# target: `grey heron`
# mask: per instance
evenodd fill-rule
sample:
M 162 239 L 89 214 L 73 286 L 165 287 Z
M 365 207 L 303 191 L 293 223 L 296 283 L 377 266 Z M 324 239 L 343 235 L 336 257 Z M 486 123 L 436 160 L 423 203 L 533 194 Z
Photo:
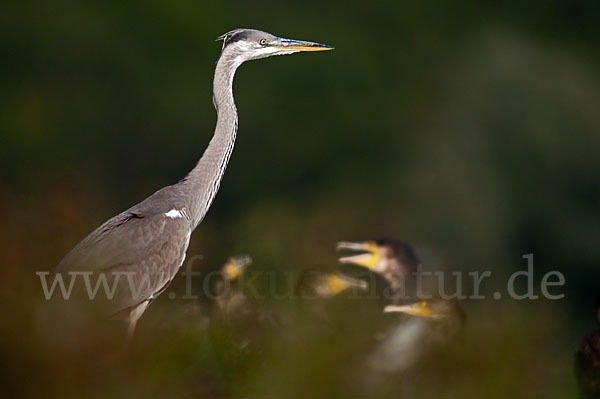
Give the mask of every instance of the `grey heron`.
M 56 268 L 56 273 L 61 274 L 77 271 L 92 272 L 94 277 L 106 279 L 116 287 L 114 295 L 102 306 L 108 314 L 124 316 L 128 323 L 128 337 L 132 336 L 137 322 L 147 307 L 168 285 L 184 261 L 191 234 L 205 216 L 216 194 L 233 149 L 238 127 L 238 118 L 232 90 L 234 75 L 238 67 L 246 61 L 300 52 L 332 50 L 332 47 L 318 43 L 280 38 L 259 30 L 247 29 L 235 29 L 219 37 L 223 42 L 222 50 L 216 65 L 213 84 L 213 100 L 217 113 L 217 120 L 214 134 L 198 163 L 187 176 L 177 183 L 160 189 L 144 200 L 107 221 L 87 236 L 68 253 Z
M 578 347 L 575 356 L 575 372 L 578 385 L 580 398 L 585 399 L 594 399 L 600 397 L 600 328 L 591 332 L 583 338 Z M 600 327 L 600 298 L 599 296 L 596 305 L 596 322 Z

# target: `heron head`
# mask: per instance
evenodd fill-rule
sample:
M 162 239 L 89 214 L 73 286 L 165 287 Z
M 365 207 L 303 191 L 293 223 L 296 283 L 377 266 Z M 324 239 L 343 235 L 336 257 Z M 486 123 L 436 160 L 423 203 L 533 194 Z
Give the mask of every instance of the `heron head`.
M 216 40 L 223 40 L 222 55 L 227 54 L 232 56 L 240 62 L 256 59 L 264 58 L 275 55 L 282 55 L 310 51 L 321 51 L 332 50 L 333 47 L 326 45 L 312 42 L 280 38 L 266 32 L 252 29 L 236 29 L 221 36 Z

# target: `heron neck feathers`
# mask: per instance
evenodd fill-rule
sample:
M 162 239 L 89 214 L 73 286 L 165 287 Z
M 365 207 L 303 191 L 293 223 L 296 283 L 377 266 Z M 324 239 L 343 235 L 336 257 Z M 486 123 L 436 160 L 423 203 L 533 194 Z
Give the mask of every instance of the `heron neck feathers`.
M 236 70 L 243 61 L 226 51 L 222 53 L 217 63 L 213 85 L 213 99 L 217 114 L 217 121 L 214 134 L 207 148 L 196 166 L 182 182 L 186 188 L 187 199 L 192 217 L 193 229 L 201 222 L 209 208 L 218 190 L 234 146 L 237 130 L 237 112 L 233 96 L 233 80 Z

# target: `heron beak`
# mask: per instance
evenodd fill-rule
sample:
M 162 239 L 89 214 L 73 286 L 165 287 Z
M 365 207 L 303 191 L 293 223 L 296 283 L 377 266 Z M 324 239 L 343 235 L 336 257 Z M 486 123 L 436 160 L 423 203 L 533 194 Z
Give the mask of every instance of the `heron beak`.
M 329 287 L 334 294 L 340 293 L 348 289 L 355 287 L 362 290 L 367 290 L 367 283 L 362 280 L 349 277 L 340 273 L 336 273 L 331 275 L 328 279 L 328 283 Z
M 373 241 L 368 241 L 364 242 L 338 242 L 336 246 L 336 250 L 343 250 L 345 249 L 359 251 L 363 251 L 366 253 L 350 256 L 342 257 L 338 259 L 339 262 L 345 264 L 353 264 L 365 267 L 371 270 L 375 269 L 380 259 L 380 252 L 375 242 Z
M 320 51 L 324 51 L 333 50 L 334 48 L 330 46 L 323 44 L 305 41 L 294 40 L 281 38 L 279 38 L 272 41 L 270 45 L 280 51 L 285 52 L 297 52 Z
M 439 315 L 434 314 L 429 306 L 428 302 L 424 301 L 420 301 L 412 304 L 406 305 L 389 305 L 384 308 L 384 313 L 392 313 L 396 312 L 403 313 L 413 316 L 427 318 L 438 318 Z

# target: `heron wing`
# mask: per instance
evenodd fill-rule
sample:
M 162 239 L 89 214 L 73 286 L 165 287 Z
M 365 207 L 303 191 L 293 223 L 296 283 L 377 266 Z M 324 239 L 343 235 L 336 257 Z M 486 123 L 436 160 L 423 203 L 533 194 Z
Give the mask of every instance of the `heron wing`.
M 63 274 L 70 271 L 88 271 L 93 273 L 90 278 L 92 289 L 98 284 L 98 278 L 105 278 L 109 289 L 115 287 L 113 298 L 109 302 L 109 313 L 115 313 L 153 298 L 170 282 L 183 262 L 191 233 L 191 223 L 184 217 L 175 218 L 167 216 L 163 213 L 146 214 L 127 211 L 109 220 L 81 241 L 59 264 L 56 271 Z

